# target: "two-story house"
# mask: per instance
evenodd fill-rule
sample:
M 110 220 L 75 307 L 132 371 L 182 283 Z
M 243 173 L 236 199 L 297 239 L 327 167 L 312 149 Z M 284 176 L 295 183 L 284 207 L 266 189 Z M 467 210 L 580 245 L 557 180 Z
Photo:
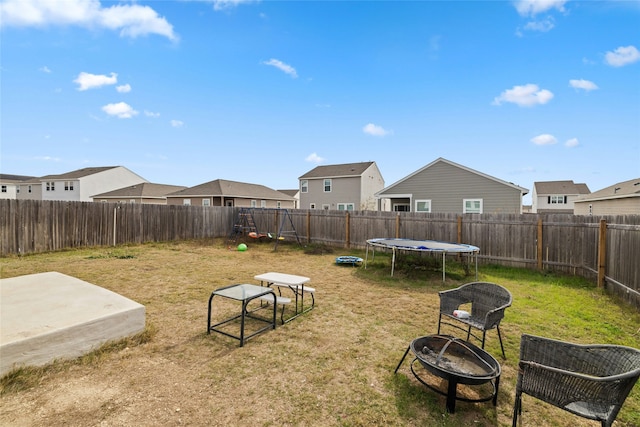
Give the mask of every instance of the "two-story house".
M 123 166 L 111 166 L 109 167 L 89 167 L 57 175 L 48 175 L 21 183 L 17 199 L 55 200 L 68 201 L 92 201 L 93 195 L 148 181 Z
M 0 174 L 0 199 L 17 199 L 20 191 L 20 184 L 24 183 L 31 180 L 35 179 L 35 177 L 18 175 L 4 174 Z
M 640 177 L 634 179 L 618 183 L 595 192 L 584 195 L 574 200 L 574 213 L 577 215 L 640 215 Z
M 300 191 L 300 209 L 351 210 L 378 210 L 378 204 L 374 194 L 384 188 L 384 180 L 375 162 L 366 162 L 319 166 L 299 177 Z
M 570 214 L 574 214 L 574 201 L 579 197 L 590 193 L 588 186 L 583 183 L 575 183 L 571 180 L 564 180 L 562 181 L 556 181 L 534 182 L 532 194 L 532 213 L 547 213 Z
M 439 158 L 427 165 L 377 193 L 376 197 L 389 200 L 391 211 L 404 211 L 434 213 L 458 213 L 462 214 L 503 213 L 522 214 L 522 198 L 529 190 L 442 158 Z

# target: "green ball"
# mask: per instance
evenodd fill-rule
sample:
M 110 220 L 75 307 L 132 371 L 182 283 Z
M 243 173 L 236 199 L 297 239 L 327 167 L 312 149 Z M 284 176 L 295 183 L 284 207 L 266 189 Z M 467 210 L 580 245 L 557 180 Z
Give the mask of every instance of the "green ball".
M 247 245 L 243 243 L 242 243 L 238 245 L 237 250 L 240 251 L 246 251 L 247 249 Z

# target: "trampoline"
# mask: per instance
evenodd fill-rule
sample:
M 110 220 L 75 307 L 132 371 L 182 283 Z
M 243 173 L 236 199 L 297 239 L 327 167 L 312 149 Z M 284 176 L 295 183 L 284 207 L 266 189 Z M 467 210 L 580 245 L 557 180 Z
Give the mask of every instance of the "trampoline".
M 393 276 L 397 251 L 409 251 L 426 252 L 442 254 L 442 271 L 443 283 L 445 280 L 446 263 L 445 259 L 447 254 L 463 254 L 472 257 L 474 261 L 476 281 L 478 277 L 477 256 L 480 249 L 478 247 L 466 244 L 445 242 L 430 240 L 420 240 L 396 238 L 377 238 L 367 240 L 365 263 L 366 270 L 370 245 L 372 248 L 372 260 L 374 259 L 376 247 L 392 250 L 392 255 L 391 276 Z

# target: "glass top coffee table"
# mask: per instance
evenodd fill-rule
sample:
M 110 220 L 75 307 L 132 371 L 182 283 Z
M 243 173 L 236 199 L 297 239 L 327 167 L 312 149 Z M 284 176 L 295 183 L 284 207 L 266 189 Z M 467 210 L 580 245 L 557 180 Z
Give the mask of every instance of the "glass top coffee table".
M 213 331 L 222 334 L 240 341 L 240 347 L 243 347 L 245 341 L 254 336 L 267 330 L 276 328 L 276 295 L 272 288 L 259 286 L 250 284 L 235 284 L 216 289 L 212 292 L 208 302 L 207 335 Z M 240 314 L 230 317 L 212 325 L 212 304 L 215 296 L 240 301 L 242 305 Z M 248 304 L 255 299 L 263 299 L 272 304 L 273 310 L 272 316 L 269 320 L 259 316 L 253 315 L 247 309 Z M 247 335 L 245 333 L 245 319 L 248 317 L 267 324 Z M 220 327 L 234 321 L 240 317 L 240 334 L 236 335 Z

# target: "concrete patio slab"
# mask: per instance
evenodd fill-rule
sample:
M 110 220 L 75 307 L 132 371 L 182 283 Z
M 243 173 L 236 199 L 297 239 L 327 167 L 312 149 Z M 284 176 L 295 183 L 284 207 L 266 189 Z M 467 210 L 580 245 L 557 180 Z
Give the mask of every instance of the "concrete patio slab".
M 145 327 L 145 306 L 113 292 L 77 278 L 57 272 L 47 272 L 0 280 L 0 377 L 20 366 L 41 366 L 58 359 L 69 359 L 78 357 L 96 349 L 106 342 L 117 340 L 142 332 Z

